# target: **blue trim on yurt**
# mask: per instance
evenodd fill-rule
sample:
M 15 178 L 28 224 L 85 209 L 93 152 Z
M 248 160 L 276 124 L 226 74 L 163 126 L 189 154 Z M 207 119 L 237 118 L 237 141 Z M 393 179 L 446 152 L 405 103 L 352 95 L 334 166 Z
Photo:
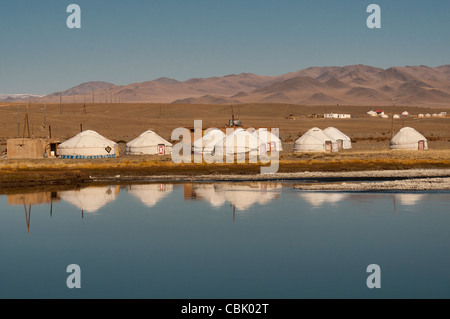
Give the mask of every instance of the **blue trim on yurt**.
M 111 154 L 107 155 L 94 155 L 90 156 L 76 155 L 60 155 L 60 158 L 63 159 L 93 159 L 112 158 L 116 158 L 116 155 L 114 154 Z

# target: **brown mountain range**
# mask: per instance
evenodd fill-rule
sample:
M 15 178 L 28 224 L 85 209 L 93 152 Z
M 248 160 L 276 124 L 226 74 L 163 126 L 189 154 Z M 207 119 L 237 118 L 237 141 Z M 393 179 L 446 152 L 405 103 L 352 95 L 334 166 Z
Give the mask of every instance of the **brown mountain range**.
M 284 103 L 306 105 L 333 105 L 337 104 L 356 105 L 391 105 L 394 97 L 403 105 L 434 106 L 450 106 L 450 64 L 438 67 L 418 66 L 394 67 L 385 69 L 364 65 L 353 65 L 343 67 L 312 67 L 278 76 L 264 76 L 248 73 L 234 74 L 221 77 L 195 78 L 180 82 L 169 78 L 161 78 L 151 81 L 120 86 L 105 82 L 88 82 L 62 92 L 57 92 L 35 100 L 43 102 L 59 102 L 60 94 L 64 103 L 78 102 L 135 102 L 160 103 L 206 104 L 269 103 Z

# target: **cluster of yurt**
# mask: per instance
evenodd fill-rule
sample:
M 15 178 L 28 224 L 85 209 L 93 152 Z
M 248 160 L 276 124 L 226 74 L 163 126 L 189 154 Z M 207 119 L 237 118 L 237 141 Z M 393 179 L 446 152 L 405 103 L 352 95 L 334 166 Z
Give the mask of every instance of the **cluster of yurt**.
M 304 134 L 298 139 L 294 142 L 294 152 L 336 152 L 342 149 L 351 149 L 351 139 L 346 135 L 336 128 L 332 127 L 329 127 L 324 130 L 316 127 L 313 127 Z
M 106 138 L 94 131 L 90 130 L 86 130 L 69 139 L 58 146 L 58 153 L 61 158 L 78 159 L 89 159 L 106 158 L 119 157 L 119 149 L 118 144 Z
M 110 158 L 119 157 L 119 147 L 117 143 L 108 139 L 96 132 L 91 130 L 86 130 L 62 143 L 58 147 L 58 153 L 61 158 L 66 159 L 89 159 Z M 170 154 L 172 150 L 172 144 L 164 139 L 154 132 L 149 130 L 143 133 L 133 140 L 126 144 L 125 154 L 130 155 L 159 155 Z
M 420 133 L 414 129 L 410 127 L 404 127 L 390 140 L 390 148 L 394 150 L 428 150 L 428 142 L 426 138 Z
M 215 145 L 221 141 L 225 138 L 225 133 L 218 129 L 212 128 L 214 129 L 207 130 L 203 136 L 203 137 L 193 142 L 193 150 L 194 154 L 213 154 Z
M 227 135 L 220 130 L 216 129 L 208 130 L 204 136 L 193 143 L 193 150 L 194 154 L 204 154 L 227 155 L 244 154 L 248 153 L 261 154 L 265 154 L 268 152 L 278 152 L 282 150 L 282 144 L 280 138 L 266 129 L 250 130 L 246 130 L 242 128 L 236 128 L 232 133 Z

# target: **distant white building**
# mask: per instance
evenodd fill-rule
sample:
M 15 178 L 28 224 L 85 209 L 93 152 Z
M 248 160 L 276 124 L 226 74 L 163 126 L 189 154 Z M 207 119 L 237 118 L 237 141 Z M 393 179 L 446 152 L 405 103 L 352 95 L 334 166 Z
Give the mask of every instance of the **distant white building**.
M 351 118 L 351 114 L 346 114 L 330 113 L 326 113 L 328 114 L 324 114 L 324 118 L 328 118 L 332 119 L 330 118 L 339 119 L 346 119 Z

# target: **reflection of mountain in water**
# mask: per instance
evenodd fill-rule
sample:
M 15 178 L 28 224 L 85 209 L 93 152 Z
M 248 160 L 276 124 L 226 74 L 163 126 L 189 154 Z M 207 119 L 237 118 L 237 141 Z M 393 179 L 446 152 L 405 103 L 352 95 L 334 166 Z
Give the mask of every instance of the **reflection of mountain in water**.
M 148 184 L 146 185 L 131 185 L 127 187 L 128 192 L 140 200 L 145 206 L 150 207 L 154 206 L 165 197 L 173 191 L 173 184 Z
M 242 211 L 247 210 L 252 206 L 256 204 L 265 205 L 271 201 L 280 197 L 282 187 L 281 184 L 255 182 L 257 183 L 229 183 L 207 184 L 197 184 L 193 185 L 192 190 L 194 194 L 193 198 L 202 199 L 209 202 L 214 207 L 219 207 L 228 202 L 237 209 Z
M 59 192 L 60 198 L 65 201 L 70 203 L 84 212 L 93 213 L 97 212 L 101 208 L 116 199 L 121 189 L 117 186 L 107 186 L 99 187 L 93 186 L 77 190 L 63 191 Z
M 320 207 L 326 204 L 336 205 L 340 202 L 345 200 L 347 198 L 347 194 L 343 193 L 320 192 L 300 192 L 299 195 L 302 199 L 306 201 L 313 207 Z

